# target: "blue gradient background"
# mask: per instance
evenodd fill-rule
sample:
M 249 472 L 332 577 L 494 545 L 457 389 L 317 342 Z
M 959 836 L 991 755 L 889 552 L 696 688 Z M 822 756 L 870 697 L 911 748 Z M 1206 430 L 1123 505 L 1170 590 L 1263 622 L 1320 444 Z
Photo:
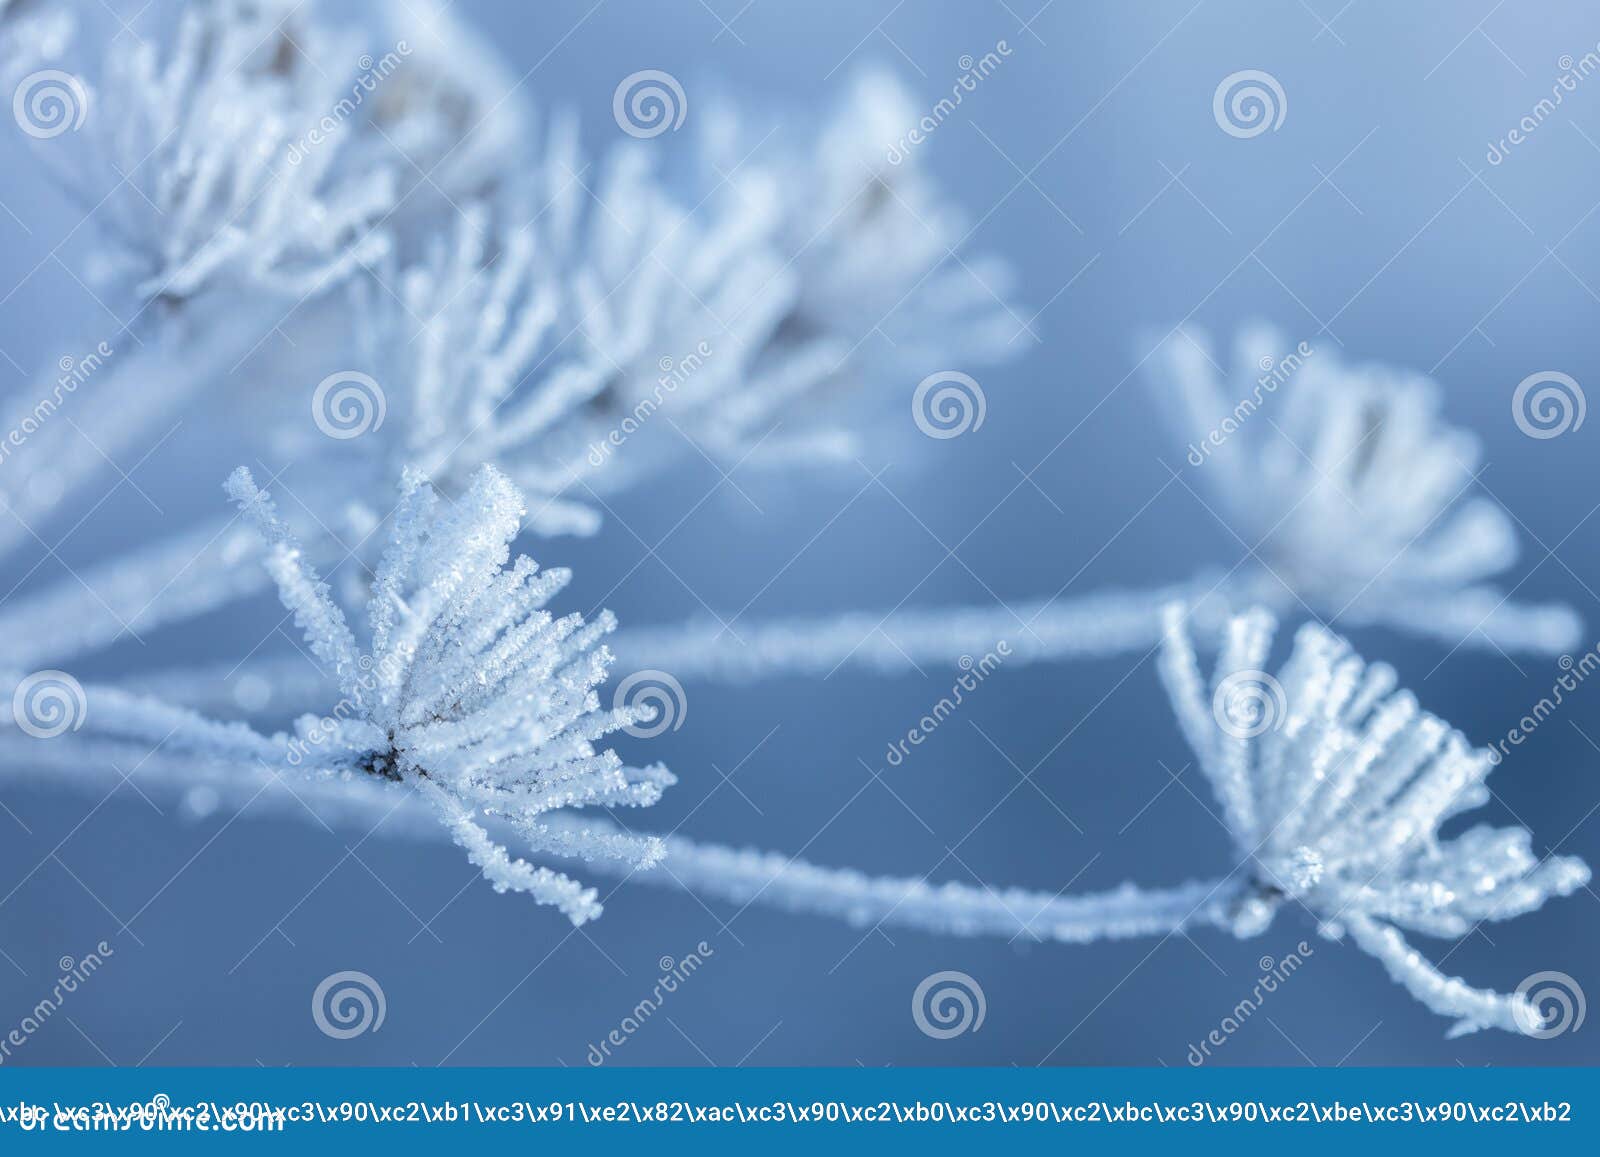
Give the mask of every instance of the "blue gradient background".
M 644 67 L 671 71 L 690 94 L 720 90 L 772 106 L 782 140 L 810 133 L 854 66 L 887 64 L 931 107 L 959 75 L 957 59 L 1007 41 L 1014 53 L 917 152 L 978 226 L 960 250 L 1011 260 L 1038 337 L 1006 366 L 975 371 L 989 399 L 982 430 L 942 443 L 915 434 L 908 402 L 920 372 L 874 383 L 863 463 L 831 472 L 722 479 L 701 460 L 621 500 L 599 539 L 536 544 L 539 561 L 575 567 L 579 609 L 602 596 L 626 624 L 666 623 L 712 607 L 746 621 L 786 613 L 1034 598 L 1178 580 L 1204 565 L 1233 566 L 1244 548 L 1187 490 L 1200 485 L 1135 367 L 1155 335 L 1186 317 L 1224 339 L 1255 316 L 1343 356 L 1435 370 L 1451 421 L 1477 431 L 1486 446 L 1482 485 L 1522 524 L 1523 558 L 1507 578 L 1524 600 L 1569 600 L 1600 633 L 1597 423 L 1548 442 L 1523 437 L 1511 420 L 1510 391 L 1527 373 L 1554 368 L 1594 385 L 1600 298 L 1600 77 L 1591 78 L 1498 167 L 1484 151 L 1551 90 L 1562 54 L 1580 57 L 1600 40 L 1600 17 L 1581 4 L 1150 4 L 854 3 L 461 3 L 540 104 L 575 107 L 591 152 L 621 138 L 610 112 L 616 81 Z M 115 956 L 11 1064 L 575 1064 L 652 989 L 659 961 L 708 942 L 716 954 L 616 1056 L 623 1064 L 1175 1065 L 1252 990 L 1260 961 L 1310 942 L 1316 953 L 1215 1056 L 1220 1064 L 1577 1064 L 1600 1060 L 1600 1024 L 1544 1042 L 1488 1033 L 1457 1040 L 1355 949 L 1320 940 L 1304 912 L 1286 912 L 1262 938 L 1237 942 L 1217 932 L 1079 948 L 883 933 L 627 886 L 581 931 L 517 898 L 494 895 L 452 846 L 335 838 L 313 825 L 222 816 L 187 824 L 124 787 L 103 802 L 0 781 L 0 950 L 0 1020 L 7 1028 L 48 991 L 56 960 L 110 940 Z M 645 821 L 707 839 L 779 849 L 865 870 L 1050 889 L 1169 883 L 1226 871 L 1234 861 L 1147 659 L 1003 669 L 901 767 L 885 768 L 883 751 L 948 690 L 955 673 L 690 687 L 683 730 L 619 746 L 630 759 L 663 758 L 683 781 Z M 0 382 L 9 397 L 64 352 L 99 308 L 64 269 L 86 246 L 60 203 L 10 132 L 0 134 L 0 284 Z M 1585 687 L 1494 775 L 1495 801 L 1472 818 L 1531 827 L 1535 845 L 1600 861 L 1600 687 Z M 22 590 L 219 505 L 218 483 L 232 461 L 226 415 L 194 414 L 134 475 L 163 515 L 124 485 L 25 580 Z M 1363 653 L 1391 661 L 1423 702 L 1483 743 L 1501 736 L 1554 682 L 1555 664 L 1356 632 Z M 1591 890 L 1454 944 L 1417 943 L 1473 983 L 1506 990 L 1534 971 L 1561 970 L 1600 995 L 1600 899 Z M 85 681 L 166 662 L 242 656 L 282 613 L 266 599 L 76 666 Z M 377 977 L 389 1001 L 382 1031 L 340 1042 L 318 1033 L 307 1008 L 318 980 L 346 968 Z M 1272 72 L 1289 96 L 1283 128 L 1247 141 L 1226 136 L 1212 120 L 1211 94 L 1223 75 L 1250 67 Z M 945 1042 L 923 1036 L 909 1014 L 917 981 L 944 968 L 970 973 L 988 996 L 983 1029 Z M 64 512 L 47 536 L 53 546 L 82 512 Z M 652 142 L 688 156 L 688 132 Z

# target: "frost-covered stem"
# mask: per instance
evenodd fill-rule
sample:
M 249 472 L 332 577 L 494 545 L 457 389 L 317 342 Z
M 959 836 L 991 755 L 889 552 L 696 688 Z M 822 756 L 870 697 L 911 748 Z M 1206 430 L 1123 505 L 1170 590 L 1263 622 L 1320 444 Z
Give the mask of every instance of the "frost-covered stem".
M 1370 621 L 1463 647 L 1493 649 L 1505 652 L 1556 655 L 1568 653 L 1578 644 L 1584 625 L 1574 610 L 1562 604 L 1518 604 L 1495 589 L 1477 587 L 1460 590 L 1445 598 L 1421 598 L 1389 597 L 1370 611 L 1353 610 L 1349 616 L 1353 624 Z
M 259 537 L 232 519 L 218 518 L 89 568 L 81 568 L 45 588 L 10 598 L 0 610 L 0 637 L 7 638 L 7 662 L 28 668 L 45 662 L 57 664 L 112 643 L 125 634 L 136 636 L 167 623 L 183 621 L 266 589 L 272 581 L 256 560 L 260 553 Z
M 222 384 L 235 362 L 277 319 L 267 306 L 248 307 L 230 299 L 225 310 L 219 305 L 185 304 L 182 314 L 156 319 L 151 305 L 130 330 L 107 340 L 114 353 L 91 376 L 87 377 L 12 457 L 0 477 L 0 503 L 9 512 L 0 518 L 0 558 L 43 534 L 43 523 L 77 491 L 84 490 L 114 462 L 131 469 L 125 451 L 152 440 L 149 433 L 204 387 Z M 43 399 L 54 399 L 60 390 L 53 375 L 20 397 L 30 410 Z M 23 486 L 20 470 L 53 481 L 53 486 Z M 96 342 L 89 341 L 83 351 L 97 349 Z
M 1409 945 L 1397 930 L 1360 914 L 1352 914 L 1344 922 L 1355 943 L 1382 963 L 1391 978 L 1422 1004 L 1440 1014 L 1459 1018 L 1448 1035 L 1453 1037 L 1491 1026 L 1515 1033 L 1526 1033 L 1542 1024 L 1543 1016 L 1526 997 L 1476 988 L 1459 979 L 1441 974 L 1435 966 Z
M 242 684 L 253 694 L 260 693 L 259 710 L 282 716 L 293 716 L 323 708 L 338 695 L 337 682 L 306 654 L 301 652 L 287 655 L 253 659 L 246 663 L 231 662 L 164 668 L 138 674 L 135 681 L 138 688 L 167 701 L 179 703 L 209 715 L 231 716 L 258 708 L 246 705 L 251 695 L 238 693 Z
M 1145 890 L 1128 883 L 1106 892 L 1075 895 L 954 883 L 933 883 L 918 877 L 873 877 L 856 870 L 822 867 L 784 854 L 700 843 L 678 836 L 668 836 L 664 861 L 658 868 L 629 870 L 625 865 L 596 865 L 596 869 L 741 905 L 759 904 L 792 912 L 843 919 L 857 926 L 885 925 L 947 935 L 990 936 L 1071 943 L 1165 935 L 1196 925 L 1230 926 L 1228 911 L 1238 886 L 1227 880 L 1193 881 L 1171 889 Z
M 1075 598 L 1020 602 L 991 606 L 872 612 L 734 624 L 730 631 L 711 621 L 624 631 L 613 642 L 620 669 L 655 667 L 682 678 L 731 681 L 782 675 L 825 675 L 844 665 L 890 674 L 914 671 L 919 664 L 952 662 L 990 652 L 1002 640 L 1009 644 L 1008 665 L 1113 655 L 1152 647 L 1161 639 L 1161 608 L 1170 600 L 1204 600 L 1192 621 L 1220 629 L 1226 618 L 1225 589 L 1213 578 L 1147 591 L 1112 591 Z

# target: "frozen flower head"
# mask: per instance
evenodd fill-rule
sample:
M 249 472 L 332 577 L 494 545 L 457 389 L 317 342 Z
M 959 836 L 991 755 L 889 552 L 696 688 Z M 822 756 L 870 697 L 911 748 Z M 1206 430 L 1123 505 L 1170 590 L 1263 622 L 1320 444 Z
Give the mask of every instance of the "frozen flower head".
M 1002 263 L 961 253 L 967 222 L 926 171 L 919 152 L 905 152 L 906 142 L 927 111 L 898 78 L 886 70 L 864 70 L 853 76 L 844 95 L 808 145 L 790 145 L 796 123 L 785 122 L 765 147 L 750 131 L 738 131 L 738 118 L 730 109 L 718 110 L 711 132 L 711 150 L 718 174 L 742 197 L 770 189 L 781 207 L 775 219 L 776 241 L 795 277 L 795 300 L 781 337 L 792 342 L 828 334 L 845 339 L 858 359 L 893 356 L 903 372 L 905 365 L 945 368 L 952 360 L 990 362 L 1022 350 L 1028 342 L 1027 325 L 1008 304 L 1013 278 Z
M 228 279 L 301 297 L 380 254 L 387 241 L 371 229 L 394 199 L 392 176 L 379 167 L 355 172 L 340 165 L 339 103 L 357 66 L 358 48 L 293 6 L 273 0 L 211 0 L 185 8 L 161 46 L 151 39 L 117 40 L 107 47 L 99 76 L 76 82 L 84 104 L 81 132 L 41 141 L 36 153 L 84 201 L 113 247 L 99 275 L 129 279 L 141 297 L 171 301 L 187 299 L 209 284 Z
M 839 414 L 842 390 L 916 380 L 934 370 L 971 368 L 1021 352 L 1029 342 L 1028 323 L 1012 307 L 1013 277 L 1004 263 L 964 252 L 965 217 L 931 178 L 917 155 L 903 153 L 903 144 L 924 114 L 917 99 L 888 71 L 866 70 L 854 77 L 836 108 L 816 129 L 813 110 L 796 110 L 767 131 L 728 101 L 709 104 L 703 118 L 707 201 L 763 213 L 766 237 L 780 261 L 783 307 L 775 312 L 748 375 L 755 384 L 745 394 L 763 409 L 745 419 L 753 426 L 783 410 L 789 442 L 771 449 L 768 457 L 853 453 L 855 443 L 817 416 Z
M 782 307 L 761 304 L 782 281 L 777 260 L 763 248 L 754 224 L 737 218 L 695 219 L 666 197 L 639 150 L 624 148 L 596 174 L 584 176 L 564 127 L 551 134 L 550 151 L 537 181 L 545 207 L 517 223 L 508 203 L 469 203 L 423 245 L 420 256 L 378 287 L 361 286 L 369 301 L 358 313 L 362 342 L 394 409 L 380 441 L 391 462 L 422 463 L 445 492 L 454 492 L 469 469 L 485 461 L 497 464 L 531 495 L 533 528 L 542 533 L 591 533 L 598 525 L 594 501 L 696 453 L 736 453 L 782 399 L 770 396 L 771 382 L 750 376 L 750 365 Z M 595 207 L 574 217 L 573 190 Z M 574 246 L 572 230 L 586 232 L 586 241 Z
M 1442 420 L 1438 385 L 1422 375 L 1377 365 L 1345 366 L 1329 346 L 1293 342 L 1260 325 L 1239 334 L 1231 376 L 1220 374 L 1203 334 L 1181 329 L 1166 341 L 1152 373 L 1186 444 L 1186 459 L 1216 503 L 1216 512 L 1263 560 L 1256 596 L 1280 606 L 1299 598 L 1321 616 L 1353 622 L 1382 622 L 1456 640 L 1487 641 L 1504 648 L 1562 651 L 1576 643 L 1582 623 L 1565 607 L 1520 607 L 1483 582 L 1515 562 L 1518 547 L 1510 518 L 1492 499 L 1471 495 L 1482 452 L 1477 437 Z
M 544 606 L 569 580 L 568 571 L 541 571 L 526 556 L 507 564 L 523 513 L 523 498 L 503 474 L 486 466 L 454 504 L 445 504 L 419 476 L 408 475 L 368 606 L 370 646 L 361 650 L 342 613 L 263 492 L 242 467 L 228 480 L 227 491 L 270 544 L 266 565 L 313 652 L 334 672 L 345 698 L 324 717 L 304 717 L 288 746 L 287 763 L 409 784 L 432 803 L 459 843 L 497 889 L 529 892 L 540 903 L 553 904 L 578 924 L 600 913 L 595 893 L 556 871 L 513 858 L 483 825 L 489 816 L 516 832 L 530 847 L 588 858 L 601 854 L 648 866 L 662 854 L 658 841 L 547 826 L 539 817 L 568 808 L 652 805 L 673 778 L 662 768 L 628 769 L 612 751 L 596 751 L 595 740 L 636 720 L 634 710 L 602 711 L 595 688 L 605 679 L 610 656 L 598 640 L 615 625 L 608 612 L 589 624 L 578 613 L 554 618 Z
M 1211 680 L 1200 671 L 1180 606 L 1168 607 L 1160 671 L 1182 729 L 1219 801 L 1247 879 L 1229 920 L 1238 935 L 1257 934 L 1288 902 L 1304 906 L 1332 938 L 1347 933 L 1417 999 L 1436 1012 L 1457 1018 L 1455 1033 L 1490 1027 L 1532 1032 L 1541 1025 L 1540 1015 L 1524 997 L 1477 989 L 1442 973 L 1404 941 L 1400 928 L 1435 937 L 1463 938 L 1484 921 L 1511 919 L 1586 885 L 1590 869 L 1575 857 L 1535 857 L 1527 829 L 1476 826 L 1447 839 L 1439 834 L 1445 821 L 1487 802 L 1491 754 L 1419 707 L 1411 693 L 1396 689 L 1396 672 L 1386 664 L 1365 664 L 1343 640 L 1316 624 L 1301 627 L 1288 661 L 1273 675 L 1265 671 L 1275 626 L 1271 615 L 1259 610 L 1230 620 Z

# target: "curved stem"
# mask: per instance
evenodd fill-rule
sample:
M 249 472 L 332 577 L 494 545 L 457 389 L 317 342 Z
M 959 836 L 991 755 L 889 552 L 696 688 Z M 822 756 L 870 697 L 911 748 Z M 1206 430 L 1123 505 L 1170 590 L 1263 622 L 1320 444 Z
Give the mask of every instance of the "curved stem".
M 1172 601 L 1195 603 L 1198 621 L 1220 627 L 1225 617 L 1227 584 L 1213 576 L 1152 590 L 1115 590 L 1075 598 L 1011 603 L 993 606 L 863 612 L 777 620 L 757 624 L 701 622 L 620 632 L 612 644 L 620 669 L 655 667 L 681 678 L 732 681 L 793 674 L 827 675 L 846 665 L 891 674 L 916 671 L 921 663 L 952 663 L 963 657 L 975 659 L 1005 643 L 1007 665 L 1105 656 L 1154 647 L 1161 638 L 1161 608 Z
M 680 836 L 665 837 L 666 856 L 660 867 L 628 873 L 628 879 L 672 887 L 745 906 L 757 903 L 797 913 L 843 919 L 858 927 L 884 925 L 946 935 L 991 936 L 1071 943 L 1165 935 L 1196 925 L 1232 926 L 1227 912 L 1239 886 L 1230 880 L 1193 881 L 1172 888 L 1145 890 L 1128 883 L 1107 892 L 1073 895 L 949 882 L 940 884 L 916 877 L 873 877 L 856 870 L 818 866 L 785 854 L 699 843 Z M 617 875 L 623 869 L 603 867 Z
M 7 639 L 8 663 L 27 668 L 43 662 L 60 663 L 111 644 L 125 634 L 134 637 L 154 627 L 191 618 L 267 588 L 271 580 L 259 563 L 259 537 L 230 518 L 216 518 L 70 576 L 38 591 L 31 591 L 9 600 L 0 612 L 0 637 Z

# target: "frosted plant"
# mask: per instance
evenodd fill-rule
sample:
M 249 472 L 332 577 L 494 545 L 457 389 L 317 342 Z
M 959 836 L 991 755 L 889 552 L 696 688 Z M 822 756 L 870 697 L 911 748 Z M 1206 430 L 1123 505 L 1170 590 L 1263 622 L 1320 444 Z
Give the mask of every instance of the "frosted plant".
M 35 157 L 80 204 L 99 237 L 92 277 L 124 322 L 107 340 L 86 339 L 78 351 L 72 420 L 40 421 L 24 451 L 34 466 L 25 485 L 0 491 L 12 516 L 0 521 L 0 553 L 32 540 L 40 522 L 198 392 L 235 371 L 239 361 L 296 306 L 382 255 L 390 242 L 377 223 L 395 199 L 391 174 L 373 163 L 357 169 L 342 161 L 338 134 L 293 159 L 298 141 L 334 109 L 357 57 L 353 44 L 299 10 L 270 0 L 213 0 L 184 8 L 164 44 L 132 37 L 108 47 L 98 71 L 57 81 L 42 107 L 77 124 L 71 132 L 51 125 L 33 141 Z M 48 609 L 78 607 L 78 620 L 56 647 L 49 617 L 30 621 L 22 604 L 7 608 L 21 653 L 59 657 L 115 639 L 130 616 L 176 586 L 169 608 L 151 612 L 144 625 L 204 608 L 235 584 L 217 574 L 217 564 L 237 555 L 237 539 L 220 523 L 209 523 L 118 562 L 113 593 L 103 602 L 87 597 L 76 579 L 36 596 Z M 62 396 L 54 366 L 49 379 L 23 395 L 29 404 Z
M 210 0 L 184 9 L 166 47 L 141 39 L 107 48 L 97 84 L 87 85 L 90 109 L 80 133 L 41 142 L 36 154 L 93 211 L 92 222 L 113 248 L 111 260 L 130 281 L 140 299 L 177 303 L 219 284 L 281 294 L 290 301 L 319 291 L 382 252 L 388 237 L 372 228 L 395 199 L 393 174 L 384 168 L 358 169 L 342 163 L 340 133 L 311 145 L 306 136 L 335 109 L 357 67 L 357 43 L 280 0 Z
M 596 175 L 581 157 L 570 119 L 556 118 L 535 164 L 499 182 L 456 174 L 458 183 L 484 193 L 451 208 L 453 221 L 375 261 L 375 276 L 354 279 L 356 358 L 382 390 L 386 414 L 354 443 L 324 439 L 295 406 L 278 448 L 315 466 L 329 484 L 316 488 L 369 519 L 395 470 L 419 464 L 446 494 L 455 493 L 478 464 L 496 463 L 532 497 L 531 529 L 540 534 L 595 532 L 605 497 L 698 454 L 770 464 L 846 453 L 852 441 L 814 416 L 846 379 L 882 375 L 859 323 L 893 313 L 897 356 L 992 358 L 1005 354 L 995 276 L 980 284 L 971 268 L 944 270 L 956 216 L 914 166 L 888 166 L 882 146 L 907 109 L 907 97 L 885 75 L 870 75 L 806 156 L 733 167 L 737 194 L 705 195 L 692 212 L 670 198 L 635 141 L 613 150 Z M 212 609 L 221 598 L 249 592 L 252 572 L 225 584 L 212 573 L 236 552 L 225 538 L 177 577 L 150 566 L 120 575 L 147 626 Z M 418 50 L 377 91 L 375 123 L 392 88 L 403 108 L 438 90 L 467 90 L 468 81 L 444 70 L 441 49 L 437 77 L 406 80 L 427 58 Z M 101 640 L 122 630 L 118 618 L 90 607 Z M 481 86 L 449 103 L 475 110 L 488 95 Z M 859 296 L 825 311 L 847 284 Z M 972 287 L 981 302 L 951 291 L 953 281 Z M 872 273 L 854 264 L 865 253 Z
M 1179 406 L 1163 406 L 1190 441 L 1186 449 L 1224 521 L 1257 551 L 1262 563 L 1237 581 L 1277 607 L 1306 603 L 1315 613 L 1355 624 L 1376 623 L 1453 642 L 1555 654 L 1575 644 L 1581 623 L 1566 607 L 1522 607 L 1483 582 L 1515 562 L 1518 547 L 1511 519 L 1496 502 L 1471 492 L 1482 454 L 1478 437 L 1441 420 L 1439 386 L 1421 374 L 1382 365 L 1343 365 L 1332 350 L 1294 347 L 1270 328 L 1256 326 L 1240 331 L 1230 381 L 1220 381 L 1203 335 L 1180 330 L 1161 349 L 1160 386 Z
M 1386 664 L 1367 664 L 1321 625 L 1304 625 L 1277 676 L 1265 673 L 1276 622 L 1259 609 L 1226 621 L 1221 656 L 1209 681 L 1198 666 L 1184 607 L 1165 610 L 1160 671 L 1179 723 L 1219 803 L 1240 863 L 1224 875 L 1153 890 L 1128 883 L 1110 891 L 1078 895 L 890 877 L 815 865 L 788 855 L 700 843 L 675 834 L 659 838 L 557 813 L 535 832 L 517 828 L 535 850 L 558 859 L 609 855 L 593 867 L 632 880 L 693 891 L 704 897 L 946 935 L 1024 937 L 1070 944 L 1170 934 L 1210 925 L 1244 938 L 1261 934 L 1285 907 L 1305 909 L 1326 938 L 1349 937 L 1425 1007 L 1456 1020 L 1452 1034 L 1490 1027 L 1531 1033 L 1542 1026 L 1539 1011 L 1524 997 L 1480 989 L 1442 973 L 1404 939 L 1404 930 L 1431 937 L 1464 938 L 1483 922 L 1512 919 L 1587 885 L 1591 872 L 1576 857 L 1535 857 L 1527 829 L 1477 826 L 1445 839 L 1442 824 L 1486 802 L 1491 756 L 1417 704 Z M 42 763 L 79 777 L 117 759 L 142 761 L 141 782 L 163 780 L 206 796 L 204 807 L 253 805 L 270 786 L 262 770 L 216 768 L 193 756 L 208 751 L 235 761 L 281 754 L 283 737 L 269 741 L 238 724 L 201 723 L 198 716 L 112 689 L 90 688 L 91 717 L 120 711 L 111 732 L 154 741 L 187 720 L 159 752 L 102 748 L 93 760 L 60 739 L 15 752 L 14 764 Z M 382 774 L 414 766 L 361 723 L 352 723 L 345 757 L 329 764 L 362 772 L 335 783 L 323 772 L 301 780 L 279 808 L 345 823 L 380 821 L 386 834 L 423 838 L 438 829 L 423 822 L 415 798 L 394 795 Z M 280 547 L 273 567 L 287 578 L 286 601 L 327 622 L 337 612 L 314 594 L 289 547 Z M 620 773 L 653 797 L 665 772 Z M 327 651 L 327 663 L 360 670 L 360 660 Z M 248 504 L 258 501 L 243 479 L 233 487 Z
M 847 351 L 849 366 L 833 358 L 833 374 L 888 375 L 902 383 L 909 368 L 924 372 L 993 362 L 1020 352 L 1030 326 L 1010 305 L 1013 276 L 1005 263 L 986 257 L 968 261 L 959 254 L 966 222 L 914 156 L 901 158 L 895 146 L 922 117 L 914 99 L 898 78 L 885 70 L 863 70 L 854 77 L 844 98 L 809 147 L 789 147 L 781 137 L 766 148 L 729 101 L 710 111 L 706 150 L 710 169 L 738 200 L 776 198 L 780 209 L 772 215 L 774 238 L 794 285 L 792 305 L 775 333 L 769 356 L 790 357 L 798 349 L 832 347 Z
M 154 775 L 177 777 L 216 760 L 258 769 L 239 784 L 257 795 L 266 787 L 259 772 L 286 779 L 290 795 L 307 802 L 331 795 L 337 811 L 363 795 L 362 781 L 388 781 L 423 798 L 496 890 L 525 892 L 581 924 L 601 911 L 594 892 L 559 872 L 515 858 L 484 826 L 491 818 L 531 849 L 590 858 L 603 855 L 645 868 L 661 857 L 660 840 L 549 824 L 556 812 L 581 807 L 648 806 L 674 781 L 664 767 L 627 768 L 612 751 L 596 751 L 594 741 L 649 714 L 628 708 L 602 711 L 594 688 L 604 680 L 610 657 L 599 641 L 615 624 L 608 612 L 588 624 L 576 612 L 556 619 L 544 606 L 571 578 L 566 570 L 541 570 L 525 555 L 506 565 L 524 510 L 522 497 L 504 475 L 485 466 L 454 505 L 444 506 L 420 476 L 408 474 L 369 604 L 370 648 L 363 650 L 292 534 L 244 467 L 231 476 L 226 489 L 269 544 L 266 566 L 313 653 L 336 673 L 342 697 L 325 715 L 302 718 L 294 736 L 263 734 L 113 688 L 87 687 L 82 718 L 90 762 L 109 753 L 102 743 L 155 742 Z M 377 795 L 387 813 L 401 804 L 387 793 Z
M 864 877 L 860 873 L 819 868 L 772 854 L 702 846 L 669 838 L 664 881 L 743 903 L 756 901 L 846 917 L 859 924 L 889 923 L 947 933 L 1018 935 L 1069 941 L 1170 933 L 1191 925 L 1215 924 L 1243 937 L 1260 934 L 1285 905 L 1302 906 L 1334 940 L 1346 934 L 1430 1010 L 1457 1019 L 1452 1035 L 1487 1027 L 1532 1032 L 1543 1018 L 1527 998 L 1478 989 L 1440 972 L 1405 941 L 1402 929 L 1434 937 L 1463 938 L 1483 922 L 1515 918 L 1588 884 L 1590 869 L 1575 857 L 1535 857 L 1527 829 L 1475 826 L 1451 838 L 1440 837 L 1441 824 L 1487 801 L 1491 755 L 1421 708 L 1386 664 L 1366 664 L 1338 637 L 1316 623 L 1299 628 L 1292 653 L 1275 678 L 1265 672 L 1276 621 L 1261 609 L 1228 620 L 1219 659 L 1210 681 L 1201 674 L 1181 606 L 1167 608 L 1159 669 L 1179 722 L 1220 805 L 1241 866 L 1224 878 L 1151 893 L 1128 886 L 1106 894 L 1076 897 Z
M 1185 436 L 1216 427 L 1199 464 L 1222 517 L 1254 546 L 1249 565 L 1164 588 L 1016 605 L 758 625 L 741 648 L 698 626 L 636 633 L 628 655 L 686 676 L 821 672 L 852 661 L 888 670 L 1009 639 L 1019 661 L 1155 646 L 1182 727 L 1219 799 L 1241 864 L 1217 879 L 1071 896 L 862 875 L 787 857 L 629 831 L 578 809 L 652 805 L 673 779 L 663 767 L 632 768 L 595 744 L 648 712 L 599 706 L 612 618 L 555 617 L 546 607 L 569 577 L 510 554 L 525 517 L 536 533 L 594 532 L 601 498 L 702 452 L 727 462 L 810 460 L 852 452 L 845 396 L 1010 354 L 1029 327 L 1011 308 L 1005 270 L 964 256 L 961 217 L 896 143 L 916 120 L 915 102 L 886 74 L 863 73 L 836 115 L 802 145 L 754 137 L 727 108 L 709 114 L 700 170 L 675 186 L 630 142 L 588 167 L 569 118 L 555 118 L 542 142 L 493 53 L 432 1 L 386 16 L 397 59 L 364 64 L 358 39 L 287 0 L 212 0 L 188 6 L 153 45 L 133 36 L 51 94 L 73 131 L 23 132 L 100 230 L 94 279 L 128 312 L 112 364 L 86 384 L 78 422 L 41 425 L 27 450 L 38 463 L 0 521 L 2 553 L 115 452 L 210 383 L 303 302 L 315 356 L 361 354 L 391 396 L 391 421 L 357 444 L 311 437 L 314 491 L 371 542 L 339 603 L 273 503 L 243 468 L 227 484 L 247 528 L 213 520 L 80 571 L 72 582 L 9 599 L 0 615 L 14 709 L 0 724 L 6 772 L 118 784 L 136 762 L 142 783 L 181 791 L 187 812 L 280 810 L 422 839 L 447 832 L 497 889 L 523 891 L 580 923 L 599 914 L 598 894 L 554 867 L 571 860 L 725 899 L 955 935 L 1004 935 L 1076 943 L 1210 926 L 1253 936 L 1291 905 L 1377 958 L 1416 999 L 1471 1028 L 1538 1029 L 1532 1005 L 1446 976 L 1406 943 L 1406 934 L 1451 937 L 1527 912 L 1588 882 L 1581 861 L 1534 857 L 1526 830 L 1477 828 L 1442 839 L 1441 825 L 1485 800 L 1489 760 L 1321 626 L 1304 627 L 1277 679 L 1263 675 L 1278 610 L 1508 647 L 1559 651 L 1576 630 L 1565 610 L 1511 607 L 1485 582 L 1514 559 L 1510 525 L 1488 503 L 1458 500 L 1472 478 L 1477 440 L 1442 424 L 1433 387 L 1415 377 L 1317 359 L 1273 380 L 1282 400 L 1231 409 L 1196 336 L 1180 333 L 1159 359 L 1186 412 Z M 205 670 L 138 676 L 142 692 L 20 673 L 107 644 L 128 622 L 161 624 L 216 607 L 274 581 L 319 666 L 248 665 L 231 691 L 246 714 L 315 694 L 334 705 L 276 734 L 195 711 L 224 682 Z M 71 22 L 24 0 L 0 0 L 0 77 L 66 58 Z M 1190 632 L 1222 641 L 1217 672 L 1202 676 Z M 359 600 L 370 624 L 362 647 L 345 615 Z M 1247 337 L 1241 365 L 1275 351 Z
M 737 679 L 787 672 L 828 673 L 845 663 L 901 672 L 920 662 L 952 658 L 1007 637 L 1023 662 L 1150 648 L 1160 635 L 1160 606 L 1174 597 L 1204 604 L 1207 638 L 1218 607 L 1265 606 L 1281 614 L 1302 612 L 1352 626 L 1378 625 L 1465 646 L 1558 655 L 1577 645 L 1582 624 L 1575 612 L 1562 605 L 1520 606 L 1483 581 L 1514 563 L 1518 549 L 1510 517 L 1488 498 L 1466 498 L 1482 451 L 1475 435 L 1442 422 L 1436 383 L 1405 371 L 1342 365 L 1329 350 L 1302 353 L 1259 326 L 1241 333 L 1232 385 L 1219 384 L 1200 335 L 1181 330 L 1161 346 L 1153 373 L 1178 406 L 1162 405 L 1181 435 L 1200 490 L 1252 556 L 1226 574 L 1203 573 L 1187 583 L 1147 592 L 1118 590 L 990 607 L 959 607 L 740 624 L 736 635 L 711 622 L 643 629 L 617 643 L 625 662 L 663 667 L 682 677 Z

